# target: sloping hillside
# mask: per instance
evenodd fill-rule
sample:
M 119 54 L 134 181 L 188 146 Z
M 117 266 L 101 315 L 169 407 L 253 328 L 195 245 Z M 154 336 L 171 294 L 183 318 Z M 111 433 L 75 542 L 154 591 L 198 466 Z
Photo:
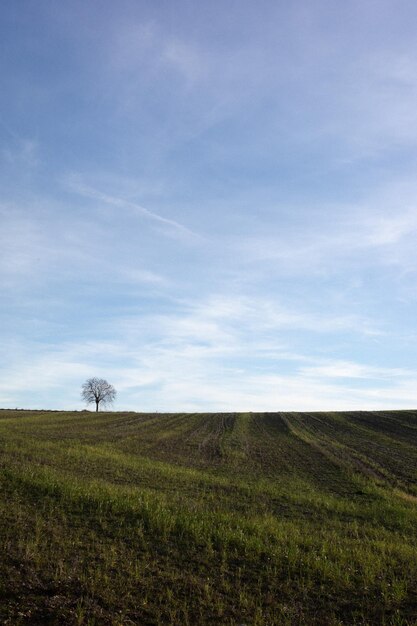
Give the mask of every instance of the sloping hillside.
M 0 411 L 0 534 L 2 554 L 0 565 L 0 621 L 5 624 L 73 624 L 84 625 L 179 624 L 270 625 L 417 624 L 417 411 L 368 413 L 166 414 Z

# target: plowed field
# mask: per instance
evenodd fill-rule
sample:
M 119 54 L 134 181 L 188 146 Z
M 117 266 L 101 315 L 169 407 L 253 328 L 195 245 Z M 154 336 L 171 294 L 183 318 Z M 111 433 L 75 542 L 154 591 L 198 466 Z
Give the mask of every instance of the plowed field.
M 207 625 L 417 625 L 417 411 L 322 413 L 162 414 L 17 411 L 2 410 L 0 416 L 0 623 L 12 625 Z

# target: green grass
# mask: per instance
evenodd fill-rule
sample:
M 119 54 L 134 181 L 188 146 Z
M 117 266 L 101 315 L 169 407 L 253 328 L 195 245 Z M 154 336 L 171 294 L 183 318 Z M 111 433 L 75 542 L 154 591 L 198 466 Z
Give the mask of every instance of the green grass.
M 0 623 L 12 625 L 191 625 L 363 625 L 370 624 L 400 626 L 417 624 L 417 412 L 407 411 L 373 413 L 161 414 L 18 411 L 4 410 L 0 412 Z

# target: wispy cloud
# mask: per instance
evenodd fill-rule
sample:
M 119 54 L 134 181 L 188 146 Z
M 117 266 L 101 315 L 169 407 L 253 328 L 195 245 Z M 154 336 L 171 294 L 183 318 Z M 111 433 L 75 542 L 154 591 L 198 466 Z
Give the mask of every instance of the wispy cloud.
M 275 232 L 263 232 L 259 227 L 257 233 L 249 235 L 243 231 L 240 238 L 234 237 L 231 243 L 245 264 L 251 263 L 265 264 L 269 271 L 283 275 L 296 273 L 306 275 L 323 272 L 332 273 L 340 272 L 345 268 L 361 268 L 393 265 L 401 269 L 415 266 L 414 241 L 417 231 L 417 205 L 415 201 L 416 187 L 413 181 L 403 178 L 388 185 L 383 185 L 370 196 L 361 198 L 357 203 L 348 205 L 336 202 L 332 205 L 326 205 L 320 209 L 312 207 L 311 212 L 314 217 L 309 219 L 309 228 L 299 227 L 294 228 L 293 224 L 306 217 L 304 209 L 295 208 L 293 222 L 274 227 Z
M 417 400 L 416 384 L 417 370 L 380 369 L 360 363 L 342 363 L 328 361 L 326 365 L 296 367 L 293 373 L 256 372 L 256 359 L 253 368 L 222 363 L 222 358 L 227 355 L 228 347 L 221 349 L 207 361 L 207 354 L 183 350 L 178 353 L 173 347 L 131 348 L 126 350 L 125 345 L 117 342 L 88 342 L 84 345 L 68 345 L 39 354 L 30 365 L 17 362 L 12 364 L 8 374 L 2 377 L 0 385 L 0 402 L 9 404 L 12 398 L 22 398 L 26 406 L 42 408 L 44 400 L 49 397 L 49 406 L 56 408 L 81 408 L 79 389 L 85 377 L 102 374 L 111 380 L 119 391 L 117 408 L 139 410 L 193 411 L 198 410 L 226 411 L 331 410 L 400 408 L 414 406 Z M 296 360 L 313 360 L 311 356 Z M 356 379 L 366 384 L 356 385 Z M 123 362 L 114 363 L 123 356 Z
M 0 233 L 0 285 L 10 293 L 20 293 L 24 289 L 27 294 L 46 289 L 51 289 L 53 285 L 67 285 L 69 298 L 73 290 L 72 284 L 75 280 L 80 284 L 101 284 L 125 286 L 140 284 L 160 286 L 167 286 L 169 282 L 162 272 L 147 267 L 147 263 L 139 256 L 126 258 L 109 255 L 109 236 L 105 225 L 94 219 L 93 215 L 66 215 L 65 207 L 57 206 L 49 199 L 39 206 L 39 199 L 34 197 L 32 205 L 25 204 L 21 205 L 5 204 L 0 206 L 0 218 L 2 222 Z
M 301 368 L 300 373 L 304 376 L 309 378 L 326 379 L 351 379 L 379 381 L 385 384 L 387 380 L 404 378 L 406 379 L 410 378 L 415 379 L 417 376 L 417 371 L 409 370 L 402 368 L 392 368 L 371 366 L 366 364 L 347 361 L 332 360 L 330 361 L 323 361 L 319 360 Z
M 33 168 L 39 163 L 38 150 L 38 145 L 36 141 L 27 139 L 17 139 L 11 142 L 7 142 L 1 149 L 1 154 L 5 162 L 10 165 L 16 166 Z
M 324 357 L 317 348 L 308 348 L 303 342 L 291 341 L 288 330 L 312 333 L 322 337 L 336 336 L 342 327 L 351 337 L 366 336 L 357 321 L 287 310 L 273 301 L 254 302 L 248 299 L 218 295 L 199 302 L 174 301 L 166 314 L 138 313 L 134 317 L 119 316 L 96 323 L 94 333 L 97 338 L 41 346 L 34 341 L 22 342 L 11 351 L 12 357 L 1 378 L 0 402 L 16 404 L 11 398 L 20 398 L 20 404 L 42 407 L 45 397 L 55 408 L 80 407 L 79 388 L 85 377 L 101 374 L 112 380 L 120 393 L 117 408 L 152 410 L 294 410 L 407 407 L 417 399 L 416 385 L 417 371 L 403 367 L 383 367 L 364 362 Z
M 176 234 L 181 237 L 195 238 L 199 236 L 190 229 L 177 221 L 165 217 L 144 207 L 137 203 L 99 191 L 83 183 L 75 178 L 71 178 L 68 182 L 69 188 L 74 192 L 80 195 L 116 208 L 120 210 L 127 210 L 135 215 L 157 223 L 165 227 L 167 232 Z

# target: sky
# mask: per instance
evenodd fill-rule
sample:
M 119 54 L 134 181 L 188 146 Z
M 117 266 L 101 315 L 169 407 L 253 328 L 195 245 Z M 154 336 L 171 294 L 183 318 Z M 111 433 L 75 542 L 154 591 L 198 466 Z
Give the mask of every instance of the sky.
M 91 376 L 106 378 L 118 391 L 114 410 L 161 411 L 288 411 L 416 408 L 417 395 L 417 4 L 413 1 L 237 0 L 80 1 L 6 0 L 0 6 L 0 347 L 0 407 L 82 410 L 81 384 Z

